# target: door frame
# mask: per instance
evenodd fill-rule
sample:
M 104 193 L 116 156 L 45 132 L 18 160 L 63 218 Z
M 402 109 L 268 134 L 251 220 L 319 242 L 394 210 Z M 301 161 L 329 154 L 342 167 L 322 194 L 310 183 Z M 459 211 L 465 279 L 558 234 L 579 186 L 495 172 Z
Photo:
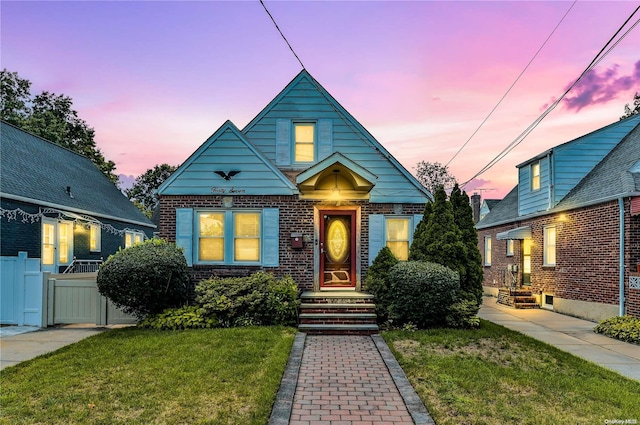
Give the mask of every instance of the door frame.
M 74 249 L 74 240 L 75 236 L 74 225 L 72 221 L 66 220 L 43 217 L 40 227 L 40 250 L 41 254 L 40 258 L 41 262 L 41 271 L 45 272 L 56 273 L 58 272 L 61 266 L 68 266 L 73 261 Z M 44 239 L 45 225 L 53 226 L 53 240 L 50 244 L 53 248 L 53 264 L 45 265 L 44 262 Z M 68 227 L 69 234 L 67 236 L 67 249 L 66 253 L 67 257 L 67 262 L 61 262 L 60 257 L 61 249 L 60 245 L 61 241 L 60 231 L 62 226 Z
M 321 205 L 319 206 L 314 206 L 314 291 L 329 290 L 361 291 L 361 259 L 361 210 L 360 206 L 343 206 Z M 351 267 L 353 272 L 354 286 L 342 288 L 321 288 L 321 258 L 322 254 L 320 249 L 321 231 L 324 230 L 323 221 L 324 215 L 328 213 L 331 215 L 352 215 L 351 232 L 351 249 L 352 263 Z

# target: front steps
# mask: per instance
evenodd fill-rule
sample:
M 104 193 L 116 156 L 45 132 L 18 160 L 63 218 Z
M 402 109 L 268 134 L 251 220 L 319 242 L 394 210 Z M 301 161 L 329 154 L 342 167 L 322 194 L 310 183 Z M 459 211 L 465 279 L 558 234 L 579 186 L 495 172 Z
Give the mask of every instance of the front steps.
M 298 328 L 301 332 L 312 334 L 342 334 L 371 335 L 379 332 L 372 295 L 360 292 L 344 291 L 322 291 L 320 292 L 304 292 L 301 296 L 301 312 L 299 317 L 300 321 Z
M 507 305 L 519 309 L 530 309 L 539 308 L 539 304 L 536 302 L 536 298 L 532 296 L 532 291 L 523 289 L 499 288 L 498 299 L 499 304 Z

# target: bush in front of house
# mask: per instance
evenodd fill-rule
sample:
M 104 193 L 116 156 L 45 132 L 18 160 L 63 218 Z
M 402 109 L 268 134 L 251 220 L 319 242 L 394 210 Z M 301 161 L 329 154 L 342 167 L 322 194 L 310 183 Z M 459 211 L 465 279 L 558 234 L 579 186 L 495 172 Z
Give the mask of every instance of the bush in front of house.
M 376 312 L 378 323 L 384 323 L 389 319 L 390 293 L 390 288 L 391 284 L 389 278 L 389 274 L 392 267 L 396 265 L 399 261 L 393 254 L 389 248 L 385 245 L 379 252 L 367 272 L 365 283 L 365 290 L 374 296 L 374 300 L 376 307 Z
M 139 327 L 151 329 L 170 330 L 197 329 L 204 328 L 214 328 L 219 326 L 219 322 L 214 316 L 208 315 L 204 309 L 198 306 L 182 306 L 184 307 L 166 309 L 161 313 L 149 316 L 137 323 Z
M 402 325 L 410 322 L 420 328 L 445 324 L 445 319 L 450 312 L 452 306 L 457 300 L 457 294 L 460 288 L 459 277 L 458 273 L 444 266 L 435 263 L 420 261 L 399 262 L 390 270 L 389 277 L 391 284 L 391 296 L 390 313 L 395 325 Z
M 223 278 L 215 277 L 199 282 L 196 286 L 196 303 L 203 308 L 206 314 L 217 318 L 222 326 L 275 325 L 293 325 L 297 324 L 298 300 L 298 292 L 296 284 L 290 276 L 276 278 L 272 273 L 258 272 L 250 276 L 244 277 L 231 277 Z
M 479 309 L 477 303 L 473 300 L 463 299 L 451 305 L 448 313 L 445 318 L 445 322 L 448 327 L 455 328 L 477 328 L 480 324 L 480 320 L 477 314 Z
M 168 308 L 183 306 L 187 302 L 189 280 L 186 261 L 180 248 L 162 239 L 151 239 L 144 242 L 117 252 L 109 257 L 98 271 L 97 284 L 99 292 L 124 311 L 141 319 L 149 315 L 158 314 Z
M 640 344 L 640 318 L 636 318 L 631 316 L 620 316 L 618 317 L 614 317 L 601 321 L 594 329 L 595 332 L 623 341 L 638 344 Z

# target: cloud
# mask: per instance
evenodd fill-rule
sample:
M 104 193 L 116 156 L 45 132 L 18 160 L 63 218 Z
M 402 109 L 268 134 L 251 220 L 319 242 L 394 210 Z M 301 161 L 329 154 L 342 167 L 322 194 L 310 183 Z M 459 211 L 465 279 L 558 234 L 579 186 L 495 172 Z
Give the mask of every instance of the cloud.
M 617 98 L 618 93 L 640 86 L 640 61 L 636 61 L 632 74 L 625 76 L 619 76 L 619 67 L 617 64 L 599 73 L 595 68 L 588 72 L 564 99 L 564 103 L 567 109 L 577 112 L 587 106 L 602 103 L 606 103 L 611 100 Z

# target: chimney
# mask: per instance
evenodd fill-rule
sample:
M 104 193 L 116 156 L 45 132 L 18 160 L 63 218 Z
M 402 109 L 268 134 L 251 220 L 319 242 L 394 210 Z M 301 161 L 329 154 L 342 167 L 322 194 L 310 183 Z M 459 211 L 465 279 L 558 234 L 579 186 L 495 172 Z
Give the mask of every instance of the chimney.
M 474 193 L 471 197 L 471 203 L 473 211 L 473 215 L 474 223 L 476 223 L 479 221 L 480 217 L 481 198 L 480 194 L 476 193 Z

